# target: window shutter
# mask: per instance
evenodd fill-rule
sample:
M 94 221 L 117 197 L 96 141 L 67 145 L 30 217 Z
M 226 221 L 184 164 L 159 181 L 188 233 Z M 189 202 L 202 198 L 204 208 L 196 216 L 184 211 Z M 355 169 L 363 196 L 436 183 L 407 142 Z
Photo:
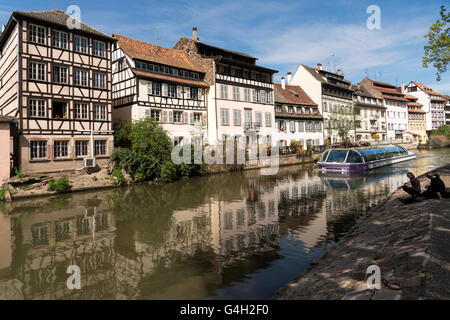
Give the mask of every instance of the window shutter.
M 168 96 L 168 84 L 164 83 L 162 85 L 163 96 Z
M 191 112 L 190 115 L 190 123 L 193 124 L 194 124 L 194 112 Z
M 163 110 L 162 123 L 166 123 L 168 122 L 167 115 L 168 110 L 167 112 L 167 110 Z
M 153 82 L 149 81 L 147 83 L 147 94 L 151 94 L 153 93 L 152 90 L 152 83 Z
M 191 98 L 191 94 L 190 87 L 184 87 L 186 99 L 190 99 Z
M 183 97 L 183 87 L 181 86 L 177 86 L 177 98 L 182 99 Z
M 189 113 L 186 111 L 184 111 L 184 116 L 183 123 L 185 124 L 189 124 Z
M 171 110 L 168 111 L 169 115 L 169 123 L 173 123 L 173 111 Z

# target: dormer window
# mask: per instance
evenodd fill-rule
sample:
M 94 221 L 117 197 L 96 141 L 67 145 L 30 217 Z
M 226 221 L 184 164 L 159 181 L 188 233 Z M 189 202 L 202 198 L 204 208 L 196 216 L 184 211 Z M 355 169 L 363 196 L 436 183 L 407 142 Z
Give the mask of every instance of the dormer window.
M 297 114 L 301 114 L 302 112 L 302 108 L 301 107 L 297 107 Z
M 293 113 L 293 108 L 294 107 L 290 106 L 288 108 L 288 113 Z
M 276 106 L 276 107 L 275 111 L 278 112 L 282 112 L 282 107 L 280 106 Z

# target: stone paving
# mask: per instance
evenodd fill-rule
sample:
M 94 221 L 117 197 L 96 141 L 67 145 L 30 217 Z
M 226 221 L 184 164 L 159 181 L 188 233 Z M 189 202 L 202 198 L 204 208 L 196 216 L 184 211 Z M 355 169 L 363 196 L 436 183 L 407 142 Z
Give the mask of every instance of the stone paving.
M 358 222 L 345 238 L 316 261 L 298 278 L 279 290 L 273 299 L 325 299 L 368 300 L 427 299 L 431 298 L 450 299 L 446 282 L 441 282 L 442 275 L 448 266 L 450 250 L 447 250 L 450 237 L 450 229 L 439 235 L 441 251 L 431 252 L 432 235 L 435 239 L 435 232 L 431 232 L 431 216 L 437 213 L 450 217 L 450 199 L 440 200 L 425 200 L 406 205 L 400 202 L 397 198 L 407 196 L 400 188 L 382 204 L 368 211 Z M 381 272 L 381 289 L 368 289 L 366 282 L 371 273 L 365 273 L 370 265 L 378 265 Z M 450 176 L 450 166 L 438 170 L 447 186 Z M 427 184 L 426 178 L 420 177 L 422 187 Z M 435 265 L 441 274 L 434 272 L 430 265 Z M 442 264 L 428 263 L 430 261 L 439 260 Z M 433 278 L 433 285 L 428 284 Z M 448 276 L 449 269 L 444 277 Z M 436 294 L 430 293 L 431 289 Z

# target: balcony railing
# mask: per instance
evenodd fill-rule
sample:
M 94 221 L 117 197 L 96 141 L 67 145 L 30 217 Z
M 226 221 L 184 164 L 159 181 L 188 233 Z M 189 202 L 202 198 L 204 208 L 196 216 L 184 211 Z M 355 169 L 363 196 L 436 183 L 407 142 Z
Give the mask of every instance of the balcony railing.
M 255 130 L 253 131 L 259 132 L 261 127 L 262 126 L 260 122 L 245 122 L 244 127 L 246 131 Z

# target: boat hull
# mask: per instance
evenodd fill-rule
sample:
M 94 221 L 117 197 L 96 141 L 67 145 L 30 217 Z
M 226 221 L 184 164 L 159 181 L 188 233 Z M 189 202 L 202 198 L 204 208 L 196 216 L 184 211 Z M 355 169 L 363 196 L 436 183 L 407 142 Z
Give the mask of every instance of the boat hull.
M 410 152 L 406 155 L 403 155 L 386 159 L 376 160 L 371 161 L 366 163 L 340 163 L 318 162 L 319 169 L 327 171 L 360 171 L 369 170 L 398 163 L 415 159 L 416 155 Z

